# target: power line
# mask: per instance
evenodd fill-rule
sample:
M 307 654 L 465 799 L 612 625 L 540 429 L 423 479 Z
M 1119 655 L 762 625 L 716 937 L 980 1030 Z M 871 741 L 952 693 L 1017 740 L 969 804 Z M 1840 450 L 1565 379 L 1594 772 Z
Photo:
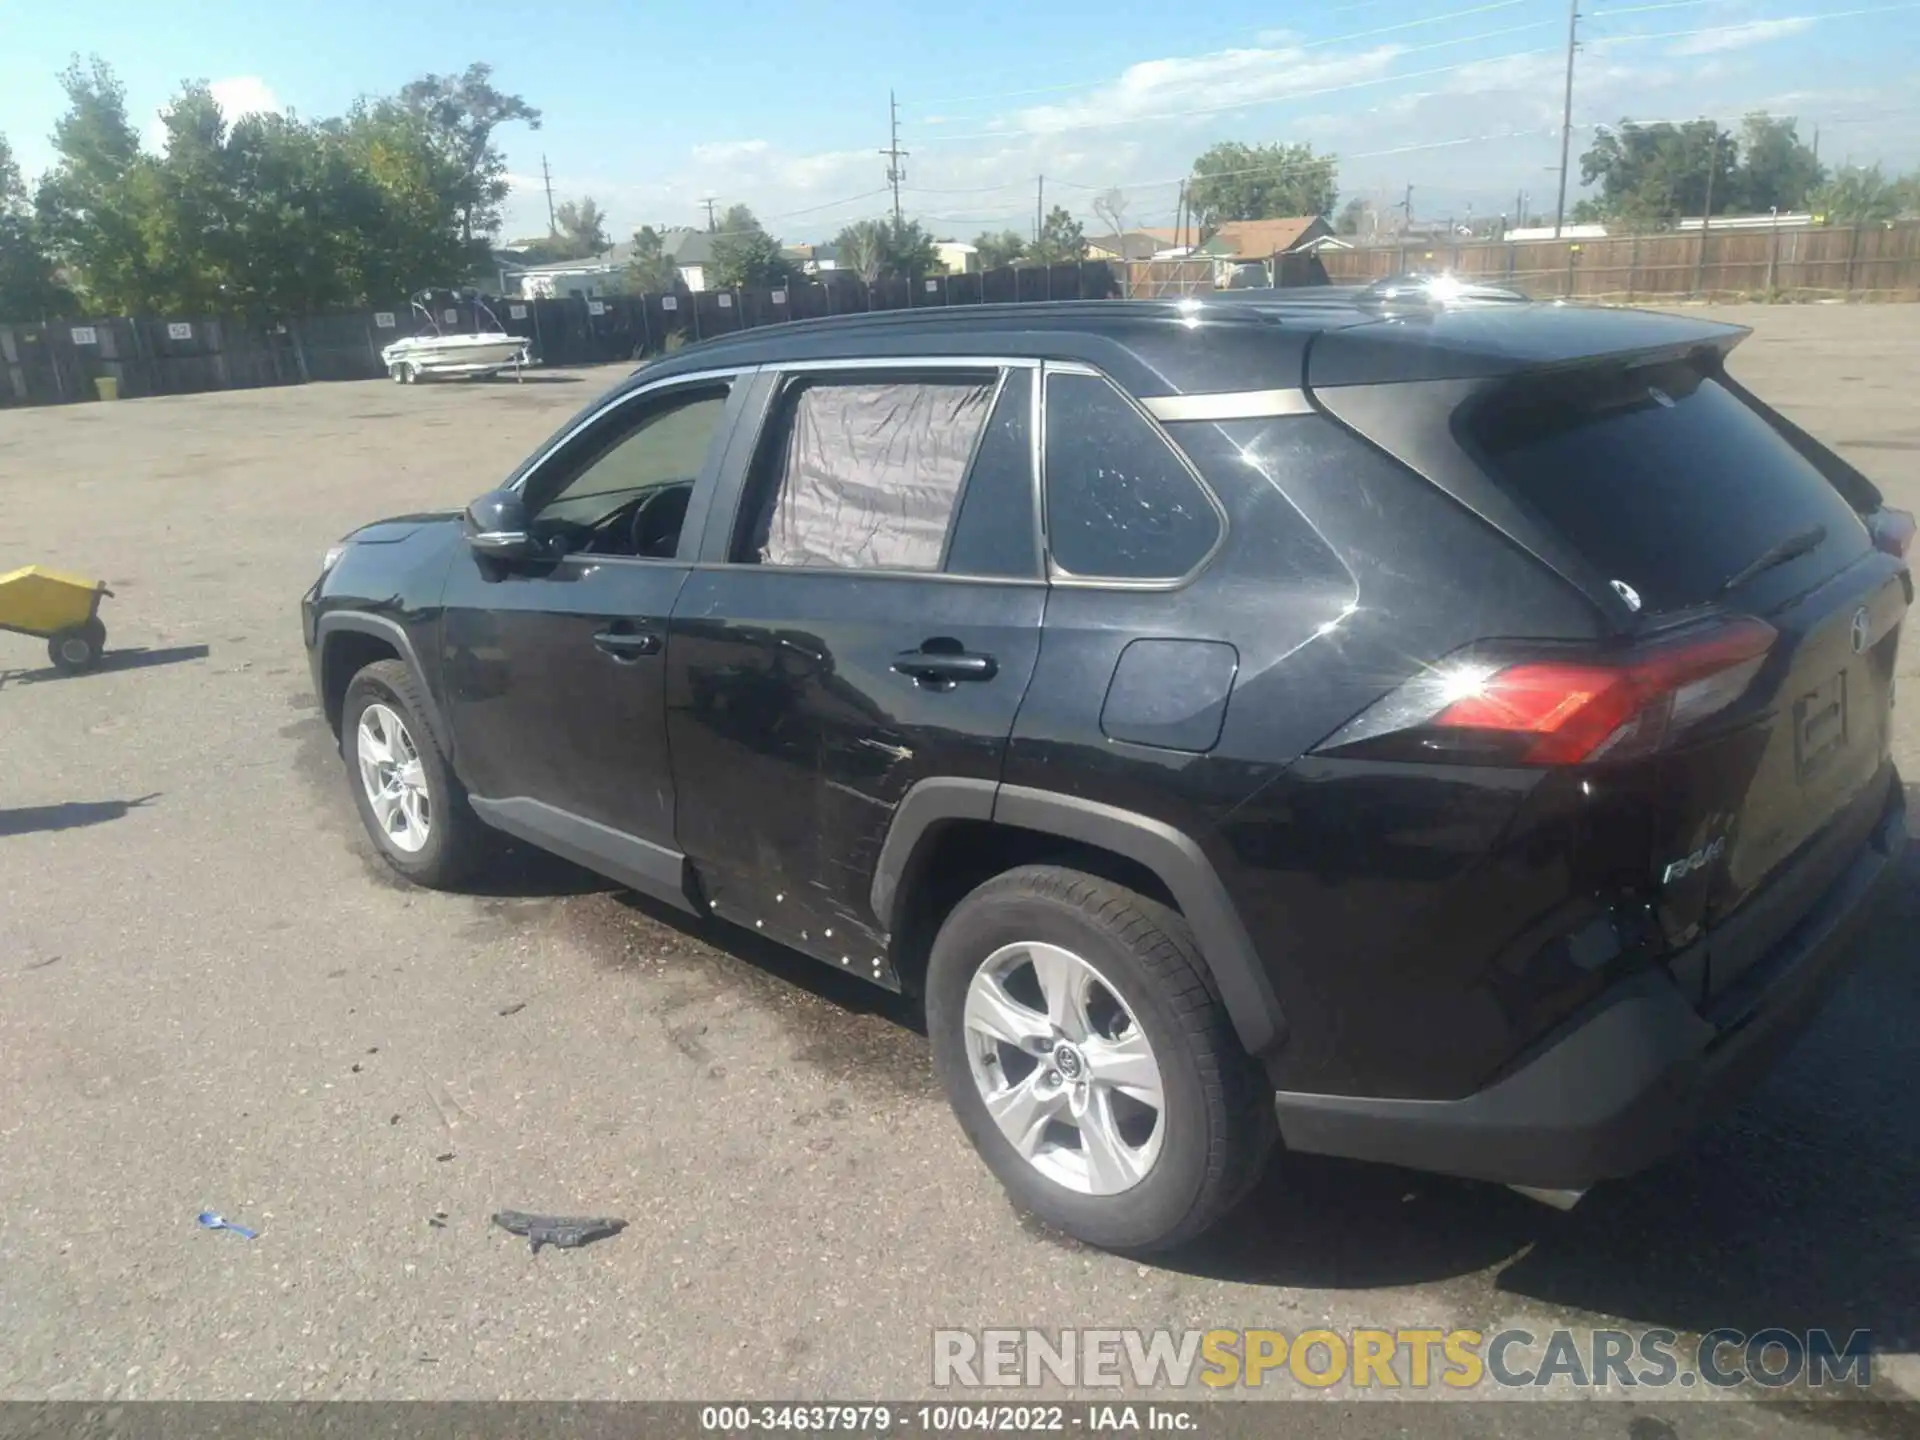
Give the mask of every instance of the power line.
M 1753 30 L 1785 24 L 1816 24 L 1824 21 L 1920 9 L 1920 0 L 1909 3 L 1875 6 L 1842 11 L 1762 18 L 1737 23 L 1666 32 L 1634 32 L 1595 39 L 1594 46 L 1619 44 L 1641 41 L 1680 38 Z

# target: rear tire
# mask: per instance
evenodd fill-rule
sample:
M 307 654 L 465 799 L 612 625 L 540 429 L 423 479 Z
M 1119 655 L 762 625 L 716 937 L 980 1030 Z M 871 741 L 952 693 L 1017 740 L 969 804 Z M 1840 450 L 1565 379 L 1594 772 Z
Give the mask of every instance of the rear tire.
M 362 668 L 348 684 L 342 710 L 341 749 L 357 811 L 382 858 L 397 872 L 420 886 L 453 889 L 483 868 L 495 849 L 494 832 L 474 814 L 463 786 L 446 760 L 430 726 L 418 681 L 404 661 L 385 659 Z
M 1198 1236 L 1228 1212 L 1258 1179 L 1276 1136 L 1269 1085 L 1240 1046 L 1183 916 L 1142 895 L 1092 875 L 1056 866 L 1026 866 L 1002 874 L 975 889 L 950 912 L 934 943 L 927 976 L 926 1011 L 935 1067 L 963 1130 L 1018 1205 L 1071 1236 L 1104 1248 L 1143 1251 L 1172 1247 Z M 994 1028 L 1031 1033 L 1017 1045 L 987 1031 Z M 1065 991 L 1048 990 L 1049 977 L 1068 977 Z M 1077 996 L 1062 1007 L 1054 997 L 1077 986 Z
M 78 674 L 94 668 L 103 655 L 106 633 L 103 623 L 96 617 L 51 636 L 48 645 L 49 659 L 54 668 L 64 674 Z

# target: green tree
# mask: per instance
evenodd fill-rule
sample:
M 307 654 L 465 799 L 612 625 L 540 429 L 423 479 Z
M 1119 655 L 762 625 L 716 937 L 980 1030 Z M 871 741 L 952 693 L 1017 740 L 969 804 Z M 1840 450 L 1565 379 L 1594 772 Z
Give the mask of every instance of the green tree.
M 1772 118 L 1763 112 L 1745 116 L 1740 143 L 1741 165 L 1735 200 L 1742 207 L 1752 212 L 1801 210 L 1825 179 L 1825 171 L 1811 147 L 1798 138 L 1795 118 Z
M 448 153 L 434 124 L 415 107 L 390 99 L 357 102 L 347 116 L 320 128 L 337 139 L 354 167 L 363 173 L 371 189 L 358 196 L 353 253 L 359 288 L 369 299 L 392 300 L 431 285 L 445 285 L 479 272 L 489 260 L 486 242 L 467 234 L 466 175 L 458 158 Z
M 1581 159 L 1582 183 L 1600 185 L 1600 194 L 1576 210 L 1575 219 L 1583 215 L 1650 229 L 1665 227 L 1682 216 L 1703 214 L 1711 188 L 1713 214 L 1736 208 L 1740 201 L 1739 142 L 1711 120 L 1699 120 L 1677 125 L 1666 122 L 1642 125 L 1624 121 L 1618 127 L 1602 127 Z
M 1195 159 L 1187 189 L 1189 204 L 1203 231 L 1209 234 L 1225 222 L 1309 215 L 1330 216 L 1337 197 L 1337 158 L 1330 154 L 1316 154 L 1310 144 L 1283 144 L 1249 145 L 1237 142 L 1220 142 Z
M 84 67 L 77 57 L 59 76 L 69 107 L 56 123 L 53 140 L 57 159 L 39 183 L 35 201 L 39 230 L 55 259 L 76 277 L 85 304 L 97 312 L 129 313 L 145 308 L 155 288 L 145 232 L 160 198 L 153 163 L 141 155 L 137 136 L 127 116 L 124 89 L 107 64 L 96 55 Z
M 1369 204 L 1365 198 L 1357 196 L 1348 200 L 1340 210 L 1335 223 L 1336 232 L 1342 236 L 1360 236 L 1363 232 L 1371 233 L 1371 217 Z
M 590 195 L 578 202 L 566 201 L 558 207 L 556 218 L 558 244 L 553 259 L 585 259 L 601 254 L 611 246 L 605 227 L 605 214 Z
M 843 228 L 832 243 L 838 255 L 840 267 L 856 273 L 866 284 L 874 284 L 886 271 L 887 258 L 886 225 L 879 220 L 865 220 L 852 223 Z
M 677 268 L 666 252 L 664 238 L 660 230 L 650 225 L 642 227 L 633 234 L 629 261 L 625 275 L 625 288 L 628 293 L 662 293 L 674 290 L 680 281 Z
M 475 62 L 459 75 L 428 74 L 401 89 L 398 101 L 428 122 L 433 139 L 460 178 L 454 198 L 459 214 L 463 241 L 494 233 L 500 225 L 500 206 L 510 191 L 504 157 L 493 143 L 493 132 L 503 124 L 521 122 L 538 130 L 542 114 L 517 95 L 505 94 L 492 84 L 492 66 Z
M 916 221 L 887 219 L 859 221 L 844 228 L 833 242 L 842 266 L 855 272 L 870 285 L 881 278 L 913 278 L 942 272 L 934 235 Z
M 1048 265 L 1075 262 L 1085 258 L 1086 244 L 1083 226 L 1064 207 L 1054 206 L 1042 223 L 1039 237 L 1028 253 L 1028 258 L 1038 264 Z
M 997 233 L 981 232 L 974 241 L 982 271 L 1010 266 L 1023 258 L 1026 252 L 1026 239 L 1010 229 Z
M 1904 206 L 1900 183 L 1889 181 L 1878 165 L 1864 167 L 1851 167 L 1840 170 L 1810 198 L 1814 213 L 1823 216 L 1828 224 L 1846 226 L 1880 224 L 1896 219 Z
M 715 288 L 776 286 L 786 283 L 792 275 L 792 265 L 782 253 L 779 241 L 767 233 L 749 208 L 743 205 L 735 205 L 728 208 L 721 217 L 712 248 L 712 260 L 708 268 L 709 283 Z
M 19 169 L 5 136 L 0 134 L 0 321 L 26 321 L 70 312 L 75 298 L 57 278 L 54 263 L 42 240 Z

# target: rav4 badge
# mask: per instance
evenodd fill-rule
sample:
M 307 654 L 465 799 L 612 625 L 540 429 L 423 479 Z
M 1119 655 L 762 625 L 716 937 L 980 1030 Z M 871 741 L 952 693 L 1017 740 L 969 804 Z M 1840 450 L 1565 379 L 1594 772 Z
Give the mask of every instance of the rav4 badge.
M 1669 864 L 1663 873 L 1662 884 L 1671 884 L 1706 867 L 1724 854 L 1727 838 L 1723 835 L 1707 845 Z

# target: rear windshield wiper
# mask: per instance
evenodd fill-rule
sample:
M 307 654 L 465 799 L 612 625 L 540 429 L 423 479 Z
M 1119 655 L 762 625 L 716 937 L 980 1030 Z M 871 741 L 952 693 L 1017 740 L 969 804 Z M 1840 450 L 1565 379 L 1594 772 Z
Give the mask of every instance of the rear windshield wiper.
M 1720 587 L 1720 594 L 1729 593 L 1762 573 L 1809 552 L 1818 547 L 1828 537 L 1825 525 L 1815 525 L 1778 541 L 1733 574 Z

